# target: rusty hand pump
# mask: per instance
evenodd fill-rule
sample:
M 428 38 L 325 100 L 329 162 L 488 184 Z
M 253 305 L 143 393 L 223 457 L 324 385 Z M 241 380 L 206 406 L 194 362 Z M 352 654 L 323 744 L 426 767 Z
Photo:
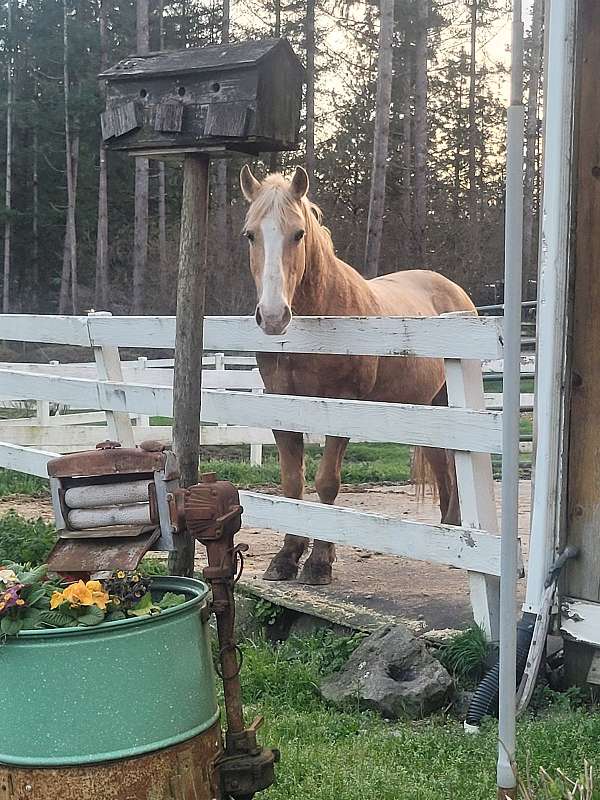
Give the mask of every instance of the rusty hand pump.
M 202 575 L 212 588 L 212 610 L 216 617 L 219 646 L 220 674 L 223 682 L 227 724 L 224 753 L 218 764 L 223 794 L 239 800 L 249 800 L 257 792 L 267 788 L 274 782 L 274 764 L 280 759 L 278 750 L 259 747 L 256 734 L 263 718 L 258 717 L 249 727 L 245 727 L 242 705 L 240 674 L 240 652 L 235 640 L 235 609 L 234 586 L 241 573 L 246 545 L 234 543 L 235 534 L 240 530 L 242 510 L 237 489 L 229 481 L 218 481 L 213 473 L 201 475 L 201 484 L 174 491 L 179 529 L 185 529 L 206 547 L 208 564 Z

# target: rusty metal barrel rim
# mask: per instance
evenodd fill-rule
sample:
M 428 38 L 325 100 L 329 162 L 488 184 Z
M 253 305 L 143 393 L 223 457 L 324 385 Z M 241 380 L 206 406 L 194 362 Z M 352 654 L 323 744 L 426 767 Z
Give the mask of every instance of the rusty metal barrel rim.
M 215 681 L 205 610 L 208 587 L 201 581 L 176 577 L 161 577 L 154 580 L 153 587 L 158 592 L 170 591 L 187 594 L 189 600 L 154 617 L 119 621 L 88 628 L 57 629 L 24 633 L 0 646 L 0 667 L 3 677 L 0 683 L 0 707 L 10 718 L 20 720 L 9 737 L 2 737 L 0 744 L 0 765 L 32 767 L 61 767 L 100 763 L 155 752 L 186 741 L 213 727 L 220 715 L 216 696 Z

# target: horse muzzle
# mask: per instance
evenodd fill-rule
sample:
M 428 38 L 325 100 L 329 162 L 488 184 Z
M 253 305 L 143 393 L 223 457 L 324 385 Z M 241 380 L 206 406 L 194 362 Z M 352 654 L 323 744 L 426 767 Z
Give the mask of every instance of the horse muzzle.
M 259 304 L 256 309 L 255 315 L 256 322 L 265 334 L 274 336 L 285 334 L 292 318 L 292 313 L 290 307 L 286 305 L 274 310 L 267 310 Z

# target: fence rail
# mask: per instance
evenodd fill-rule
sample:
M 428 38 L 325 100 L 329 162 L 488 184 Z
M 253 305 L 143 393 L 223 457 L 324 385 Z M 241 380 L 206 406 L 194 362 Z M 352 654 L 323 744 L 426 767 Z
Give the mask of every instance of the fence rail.
M 234 439 L 243 429 L 260 441 L 265 428 L 301 431 L 313 436 L 332 435 L 364 440 L 447 448 L 456 452 L 462 527 L 428 524 L 254 493 L 244 493 L 245 523 L 418 559 L 459 566 L 469 570 L 474 616 L 491 637 L 497 635 L 499 557 L 500 553 L 490 455 L 501 451 L 501 412 L 485 408 L 481 360 L 491 361 L 495 371 L 502 356 L 502 322 L 494 317 L 452 316 L 429 318 L 296 318 L 287 335 L 267 338 L 250 318 L 206 318 L 204 334 L 206 350 L 217 351 L 204 366 L 216 368 L 205 371 L 201 420 L 218 427 L 203 427 L 203 441 L 224 436 Z M 149 416 L 172 416 L 172 362 L 161 359 L 121 363 L 118 348 L 169 349 L 175 345 L 175 320 L 171 317 L 115 317 L 99 314 L 81 317 L 0 314 L 0 339 L 69 344 L 93 349 L 95 365 L 48 365 L 36 372 L 27 371 L 32 365 L 0 365 L 0 395 L 6 399 L 35 399 L 41 426 L 11 423 L 2 434 L 12 440 L 0 444 L 0 466 L 44 475 L 46 463 L 56 452 L 39 448 L 56 440 L 58 426 L 49 422 L 49 402 L 106 415 L 109 436 L 132 446 L 149 427 Z M 255 352 L 430 357 L 445 359 L 450 407 L 434 407 L 365 401 L 264 394 L 251 354 Z M 94 425 L 85 423 L 77 437 L 89 436 Z M 220 352 L 234 351 L 227 365 L 243 369 L 222 369 L 228 360 Z M 36 442 L 36 426 L 44 431 Z M 487 400 L 498 403 L 498 394 Z

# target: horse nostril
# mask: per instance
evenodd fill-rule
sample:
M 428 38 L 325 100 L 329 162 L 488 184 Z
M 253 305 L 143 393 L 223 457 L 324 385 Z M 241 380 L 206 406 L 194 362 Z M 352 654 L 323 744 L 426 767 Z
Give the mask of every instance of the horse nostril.
M 255 313 L 255 317 L 256 321 L 259 326 L 262 324 L 262 317 L 259 306 L 257 306 L 256 309 Z

